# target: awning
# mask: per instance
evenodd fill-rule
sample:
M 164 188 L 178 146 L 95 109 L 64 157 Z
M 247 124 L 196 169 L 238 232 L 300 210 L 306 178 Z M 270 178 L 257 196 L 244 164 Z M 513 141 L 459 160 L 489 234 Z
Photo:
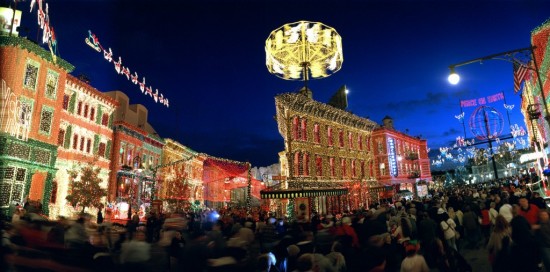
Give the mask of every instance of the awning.
M 375 187 L 370 187 L 369 190 L 370 193 L 380 193 L 388 191 L 393 191 L 394 187 L 392 186 L 377 186 Z
M 260 191 L 261 199 L 287 199 L 308 197 L 327 196 L 331 196 L 344 195 L 348 193 L 348 188 L 325 188 L 323 189 L 300 189 L 278 190 L 273 190 L 269 191 L 265 190 Z

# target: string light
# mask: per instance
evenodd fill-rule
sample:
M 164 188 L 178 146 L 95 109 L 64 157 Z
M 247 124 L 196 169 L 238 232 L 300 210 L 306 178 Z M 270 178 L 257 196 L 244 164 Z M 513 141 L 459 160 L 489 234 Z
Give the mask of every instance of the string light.
M 159 93 L 157 88 L 153 94 L 152 86 L 146 87 L 145 76 L 140 83 L 139 81 L 137 72 L 134 71 L 134 75 L 131 75 L 130 68 L 122 66 L 122 61 L 120 56 L 117 61 L 114 61 L 112 57 L 113 53 L 110 47 L 108 51 L 103 48 L 98 39 L 96 35 L 89 30 L 89 36 L 85 40 L 86 44 L 87 44 L 95 50 L 99 52 L 103 52 L 105 58 L 109 63 L 113 62 L 116 73 L 126 76 L 126 78 L 136 85 L 139 85 L 140 90 L 144 95 L 148 95 L 153 98 L 156 103 L 159 102 L 169 108 L 169 103 L 168 99 L 164 97 L 162 93 Z

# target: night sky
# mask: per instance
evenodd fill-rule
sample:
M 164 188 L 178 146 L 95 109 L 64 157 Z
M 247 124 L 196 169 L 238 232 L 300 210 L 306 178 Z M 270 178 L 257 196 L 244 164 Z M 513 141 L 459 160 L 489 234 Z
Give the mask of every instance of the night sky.
M 50 23 L 56 31 L 59 56 L 76 66 L 74 75 L 84 74 L 91 79 L 91 85 L 102 91 L 121 90 L 129 96 L 131 103 L 141 103 L 149 109 L 149 121 L 161 137 L 174 139 L 199 152 L 239 161 L 249 161 L 255 166 L 264 166 L 278 162 L 278 152 L 284 149 L 275 118 L 274 96 L 281 93 L 298 91 L 304 82 L 283 80 L 269 73 L 265 66 L 265 41 L 271 31 L 285 24 L 301 20 L 319 21 L 336 29 L 343 40 L 344 64 L 339 72 L 327 78 L 310 82 L 314 100 L 326 102 L 340 86 L 346 85 L 350 91 L 348 98 L 350 111 L 379 123 L 387 115 L 393 118 L 396 129 L 427 139 L 431 149 L 446 145 L 458 136 L 463 136 L 462 126 L 454 116 L 460 113 L 459 101 L 504 92 L 508 104 L 516 105 L 510 113 L 511 123 L 525 126 L 520 112 L 520 97 L 513 92 L 512 64 L 496 60 L 465 66 L 458 69 L 463 81 L 457 86 L 448 85 L 448 65 L 479 57 L 530 46 L 530 32 L 550 17 L 550 1 L 274 1 L 203 1 L 91 1 L 69 1 L 49 0 Z M 89 30 L 96 34 L 103 46 L 112 48 L 114 59 L 122 58 L 122 65 L 146 78 L 146 82 L 170 100 L 170 108 L 157 104 L 123 76 L 116 73 L 113 64 L 105 61 L 102 55 L 84 43 Z M 23 7 L 22 26 L 29 30 L 21 35 L 36 39 L 36 10 L 30 13 L 29 0 L 18 4 Z M 502 104 L 496 102 L 493 106 L 505 114 Z

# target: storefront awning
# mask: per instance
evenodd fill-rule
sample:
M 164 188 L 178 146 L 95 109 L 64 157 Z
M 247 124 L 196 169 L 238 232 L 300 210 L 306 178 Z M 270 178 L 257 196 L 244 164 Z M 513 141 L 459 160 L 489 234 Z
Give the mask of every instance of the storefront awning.
M 344 195 L 348 193 L 348 188 L 325 188 L 323 189 L 301 189 L 279 190 L 273 190 L 269 191 L 263 190 L 260 193 L 262 199 L 287 199 L 308 197 L 327 196 L 331 196 Z

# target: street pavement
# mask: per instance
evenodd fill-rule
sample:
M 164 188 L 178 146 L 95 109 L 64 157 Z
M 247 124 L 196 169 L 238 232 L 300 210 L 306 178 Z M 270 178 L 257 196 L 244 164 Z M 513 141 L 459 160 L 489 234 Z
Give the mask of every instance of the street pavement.
M 463 248 L 461 251 L 462 255 L 472 267 L 474 272 L 489 272 L 492 270 L 488 258 L 488 250 L 484 247 L 479 247 L 479 249 L 467 249 Z

